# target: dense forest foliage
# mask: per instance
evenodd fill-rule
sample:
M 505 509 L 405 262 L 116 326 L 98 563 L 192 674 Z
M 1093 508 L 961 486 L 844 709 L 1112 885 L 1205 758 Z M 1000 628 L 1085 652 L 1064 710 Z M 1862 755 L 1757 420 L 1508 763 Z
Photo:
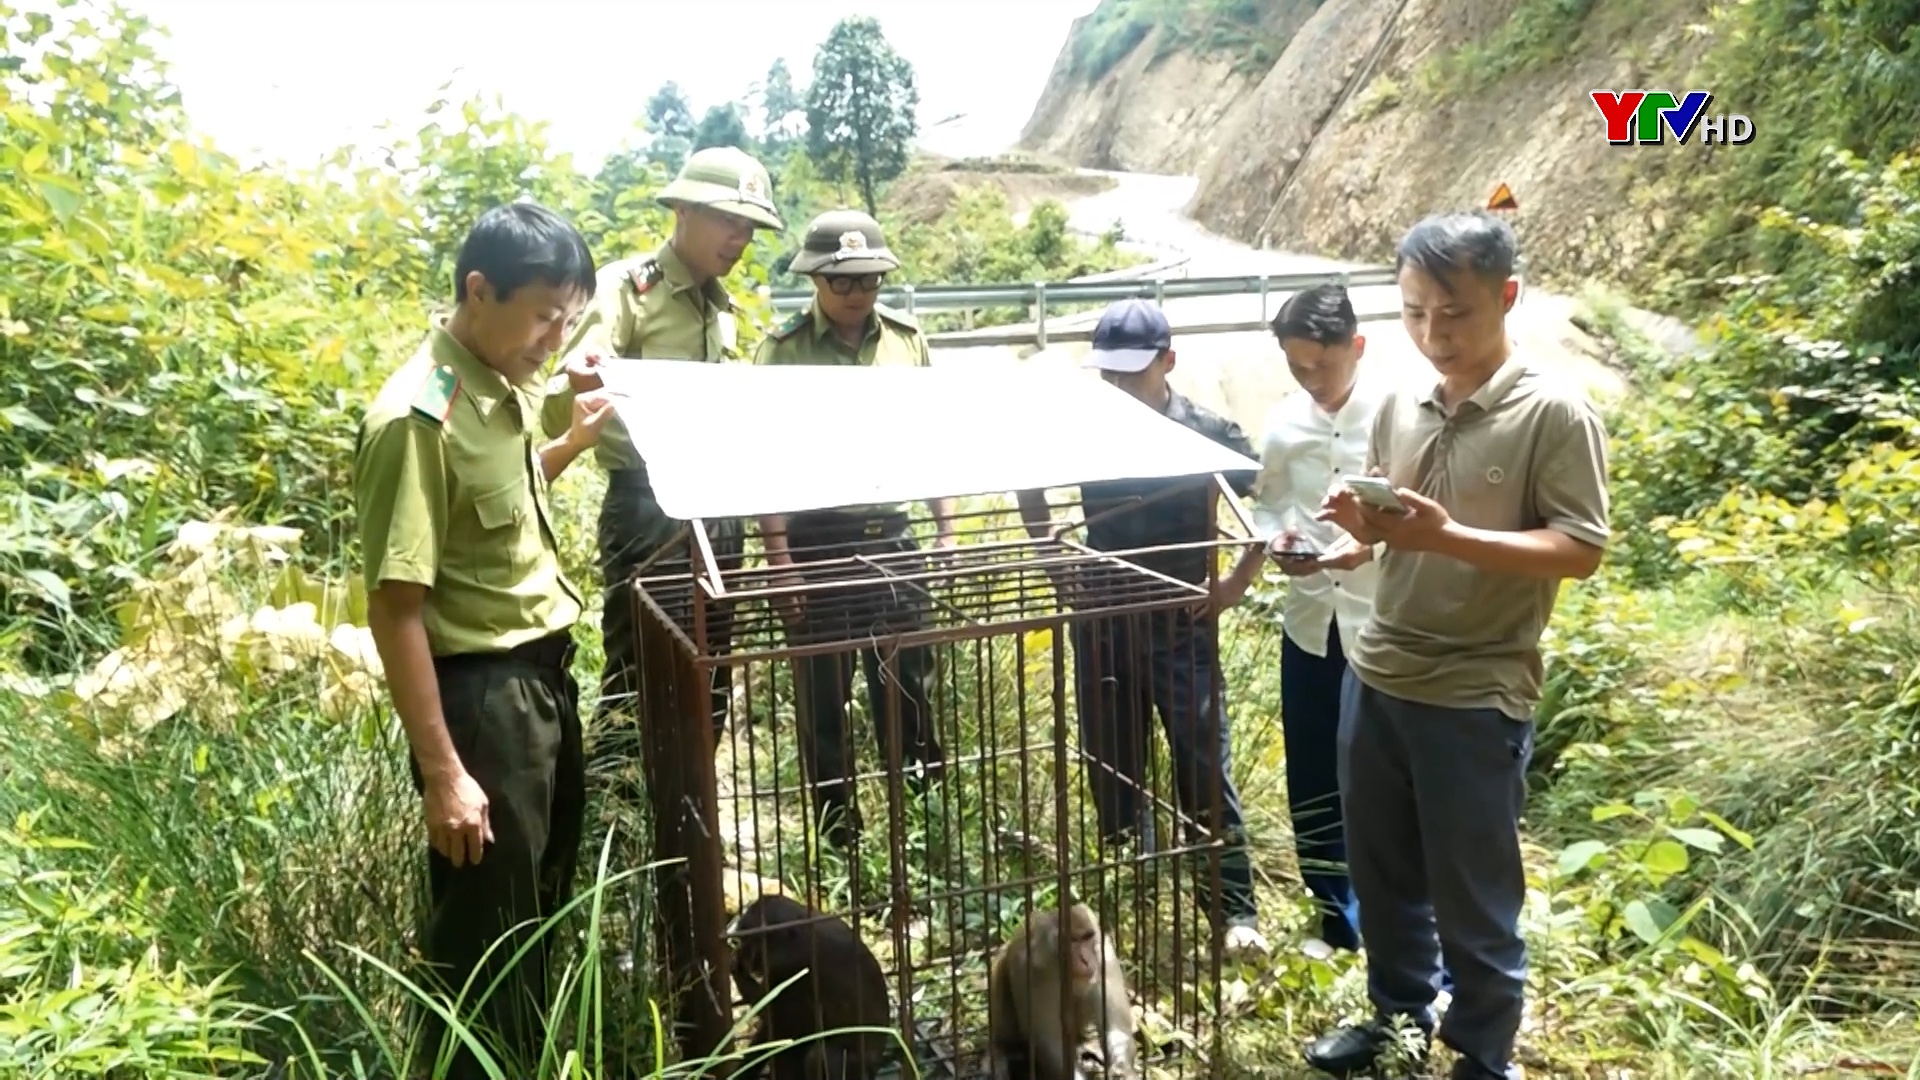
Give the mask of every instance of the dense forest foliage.
M 0 726 L 0 1076 L 259 1076 L 265 1062 L 299 1061 L 295 1075 L 382 1076 L 399 1053 L 418 856 L 415 804 L 364 626 L 345 484 L 358 410 L 446 298 L 450 251 L 476 211 L 526 196 L 573 214 L 604 259 L 658 244 L 666 219 L 650 198 L 666 171 L 643 155 L 594 174 L 550 149 L 540 127 L 484 101 L 446 101 L 385 153 L 342 152 L 319 174 L 247 167 L 193 133 L 142 20 L 101 7 L 26 14 L 0 1 L 6 37 L 1 102 L 0 317 Z M 1913 31 L 1870 6 L 1822 2 L 1772 30 L 1807 57 L 1808 139 L 1846 150 L 1799 151 L 1793 183 L 1758 209 L 1729 209 L 1702 241 L 1743 275 L 1703 309 L 1704 352 L 1679 358 L 1656 350 L 1597 298 L 1635 388 L 1611 414 L 1617 546 L 1601 576 L 1565 591 L 1550 635 L 1551 673 L 1529 819 L 1534 1014 L 1524 1035 L 1528 1068 L 1548 1075 L 1779 1076 L 1848 1068 L 1911 1076 L 1920 1053 L 1920 640 L 1915 296 L 1920 296 L 1920 163 L 1912 133 L 1871 127 L 1887 103 L 1844 82 L 1912 60 Z M 1285 951 L 1238 983 L 1228 1075 L 1265 1075 L 1310 1035 L 1365 1008 L 1360 966 L 1317 963 Z M 1103 260 L 1050 209 L 1018 227 L 985 195 L 925 232 L 900 235 L 925 279 L 947 272 L 1024 281 Z M 1263 592 L 1226 627 L 1243 789 L 1268 864 L 1285 852 L 1272 594 Z M 569 993 L 578 1060 L 549 1062 L 543 1076 L 603 1075 L 600 1054 L 615 1043 L 651 1046 L 656 1022 L 642 989 L 599 977 L 590 940 Z M 779 196 L 792 219 L 837 202 L 790 131 Z M 591 492 L 583 478 L 559 496 L 570 572 L 591 582 Z M 1296 890 L 1269 868 L 1276 941 L 1306 926 Z M 749 303 L 783 252 L 771 242 L 753 251 L 733 285 Z M 1755 1 L 1740 18 L 1785 18 L 1791 4 Z M 1745 205 L 1767 190 L 1757 174 L 1727 196 Z

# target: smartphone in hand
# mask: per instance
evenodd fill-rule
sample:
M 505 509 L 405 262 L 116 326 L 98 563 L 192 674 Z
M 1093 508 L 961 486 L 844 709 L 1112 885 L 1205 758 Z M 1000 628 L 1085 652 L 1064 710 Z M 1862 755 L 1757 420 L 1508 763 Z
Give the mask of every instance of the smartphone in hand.
M 1363 504 L 1374 510 L 1392 513 L 1406 513 L 1409 509 L 1398 497 L 1391 482 L 1384 477 L 1370 476 L 1351 476 L 1344 479 L 1345 484 Z
M 1287 560 L 1316 560 L 1321 556 L 1322 552 L 1313 547 L 1309 541 L 1297 536 L 1291 537 L 1283 535 L 1272 540 L 1268 547 L 1269 554 L 1278 559 Z

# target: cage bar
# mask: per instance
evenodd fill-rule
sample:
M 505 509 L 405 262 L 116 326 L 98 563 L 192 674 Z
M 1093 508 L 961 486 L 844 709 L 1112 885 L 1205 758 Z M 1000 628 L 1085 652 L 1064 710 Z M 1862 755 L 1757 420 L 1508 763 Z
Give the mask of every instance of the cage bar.
M 1091 643 L 1143 641 L 1148 625 L 1187 626 L 1217 652 L 1214 620 L 1191 618 L 1211 590 L 1152 569 L 1155 559 L 1187 548 L 1217 554 L 1250 541 L 1225 535 L 1205 543 L 1102 553 L 1073 538 L 1071 530 L 1035 539 L 992 510 L 954 522 L 962 542 L 936 553 L 924 533 L 907 546 L 827 530 L 831 543 L 805 543 L 823 515 L 794 515 L 787 528 L 795 565 L 720 566 L 696 541 L 690 570 L 635 574 L 645 781 L 652 809 L 656 899 L 653 940 L 683 1058 L 738 1053 L 745 1042 L 731 969 L 734 951 L 774 931 L 729 927 L 762 894 L 786 895 L 855 930 L 880 964 L 887 1001 L 876 1006 L 928 1078 L 982 1076 L 987 1038 L 987 971 L 994 952 L 1031 912 L 1054 909 L 1067 894 L 1091 906 L 1121 956 L 1135 1000 L 1137 1058 L 1160 1076 L 1212 1076 L 1218 1068 L 1222 867 L 1218 785 L 1196 796 L 1210 814 L 1183 810 L 1158 717 L 1131 704 L 1098 706 L 1114 727 L 1144 734 L 1135 800 L 1139 815 L 1118 838 L 1105 838 L 1089 782 L 1115 770 L 1088 750 L 1080 725 L 1088 686 L 1105 687 Z M 807 731 L 833 726 L 829 698 L 841 699 L 842 774 L 858 826 L 840 833 L 824 820 Z M 715 741 L 709 713 L 709 670 L 730 671 L 733 707 L 724 738 Z M 808 974 L 852 994 L 847 957 L 808 954 Z M 1223 716 L 1220 679 L 1213 679 L 1211 716 Z M 911 1075 L 896 1058 L 883 1075 Z M 917 716 L 927 737 L 912 738 Z

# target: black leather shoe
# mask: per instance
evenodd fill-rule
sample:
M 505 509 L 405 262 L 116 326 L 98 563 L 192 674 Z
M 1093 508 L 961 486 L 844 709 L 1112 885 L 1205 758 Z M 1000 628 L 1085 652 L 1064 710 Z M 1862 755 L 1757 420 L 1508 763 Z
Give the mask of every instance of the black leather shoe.
M 1336 1077 L 1348 1077 L 1367 1070 L 1391 1039 L 1391 1032 L 1380 1024 L 1374 1023 L 1343 1028 L 1323 1036 L 1309 1045 L 1303 1055 L 1306 1062 L 1313 1067 Z
M 1367 1071 L 1383 1051 L 1395 1041 L 1394 1028 L 1379 1021 L 1371 1023 L 1344 1028 L 1328 1034 L 1308 1045 L 1304 1053 L 1305 1061 L 1313 1067 L 1336 1077 L 1349 1077 Z

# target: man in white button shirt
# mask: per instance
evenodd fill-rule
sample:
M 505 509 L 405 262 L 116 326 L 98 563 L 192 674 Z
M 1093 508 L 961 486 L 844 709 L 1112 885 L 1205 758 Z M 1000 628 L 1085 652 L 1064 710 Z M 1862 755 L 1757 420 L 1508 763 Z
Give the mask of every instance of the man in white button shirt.
M 1314 518 L 1330 488 L 1346 475 L 1365 472 L 1370 433 L 1384 392 L 1379 379 L 1361 376 L 1365 342 L 1344 287 L 1324 284 L 1297 293 L 1284 304 L 1270 325 L 1300 389 L 1275 406 L 1266 419 L 1260 451 L 1262 467 L 1253 497 L 1253 520 L 1270 543 L 1278 567 L 1291 578 L 1283 611 L 1281 690 L 1290 809 L 1303 881 L 1321 907 L 1319 941 L 1337 950 L 1359 950 L 1358 911 L 1345 870 L 1346 854 L 1337 770 L 1339 707 L 1346 652 L 1371 610 L 1376 572 L 1370 548 L 1356 544 L 1337 526 Z

